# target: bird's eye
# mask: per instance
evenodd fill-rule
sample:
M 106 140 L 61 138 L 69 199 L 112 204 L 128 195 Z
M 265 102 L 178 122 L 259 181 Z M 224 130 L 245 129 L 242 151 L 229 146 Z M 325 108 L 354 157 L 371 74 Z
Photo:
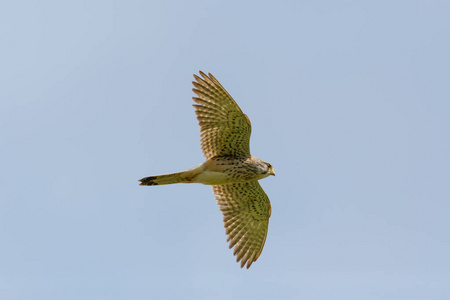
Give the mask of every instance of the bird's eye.
M 268 168 L 272 168 L 271 164 L 267 164 Z

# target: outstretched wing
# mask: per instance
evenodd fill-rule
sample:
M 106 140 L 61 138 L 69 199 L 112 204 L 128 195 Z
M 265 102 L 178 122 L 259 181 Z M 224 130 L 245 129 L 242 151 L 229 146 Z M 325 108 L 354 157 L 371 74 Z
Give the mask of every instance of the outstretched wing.
M 241 110 L 238 105 L 213 75 L 209 74 L 209 76 L 200 71 L 201 79 L 198 75 L 194 75 L 196 82 L 192 82 L 195 88 L 193 90 L 197 97 L 193 97 L 195 110 L 201 130 L 201 147 L 204 154 L 207 159 L 217 156 L 250 157 L 250 149 L 249 145 L 251 130 L 251 124 L 249 119 Z
M 237 257 L 237 262 L 241 261 L 241 269 L 246 263 L 248 269 L 253 262 L 257 260 L 261 253 L 267 236 L 269 219 L 271 212 L 271 205 L 268 197 L 260 185 L 258 181 L 252 181 L 248 182 L 238 183 L 223 185 L 213 185 L 212 188 L 224 217 L 223 220 L 228 238 L 230 250 L 234 246 L 234 253 Z

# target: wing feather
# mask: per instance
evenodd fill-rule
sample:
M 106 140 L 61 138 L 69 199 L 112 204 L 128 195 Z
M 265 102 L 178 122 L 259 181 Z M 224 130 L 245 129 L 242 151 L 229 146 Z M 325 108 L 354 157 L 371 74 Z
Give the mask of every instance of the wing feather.
M 195 110 L 201 131 L 201 145 L 202 151 L 207 159 L 219 156 L 250 157 L 250 149 L 249 144 L 251 132 L 251 124 L 247 116 L 241 110 L 234 100 L 213 75 L 204 73 L 200 71 L 201 78 L 194 74 L 195 81 L 193 82 L 194 88 L 193 90 L 197 97 L 193 97 Z
M 245 264 L 248 269 L 253 262 L 257 260 L 261 253 L 264 246 L 268 230 L 269 218 L 271 214 L 271 205 L 268 197 L 260 185 L 258 181 L 252 181 L 248 182 L 238 183 L 223 185 L 216 185 L 212 186 L 218 204 L 223 214 L 223 219 L 230 248 L 234 248 L 234 254 L 241 263 L 242 268 Z

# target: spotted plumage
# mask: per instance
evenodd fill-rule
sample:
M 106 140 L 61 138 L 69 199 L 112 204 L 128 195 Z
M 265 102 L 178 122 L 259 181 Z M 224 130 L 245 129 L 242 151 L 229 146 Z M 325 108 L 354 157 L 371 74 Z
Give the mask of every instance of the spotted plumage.
M 251 131 L 251 124 L 249 119 L 241 110 L 237 104 L 215 77 L 210 74 L 207 75 L 200 71 L 201 77 L 194 75 L 193 90 L 197 97 L 193 97 L 195 110 L 200 127 L 201 135 L 201 149 L 206 158 L 204 163 L 186 171 L 170 174 L 147 177 L 140 180 L 142 185 L 161 185 L 179 183 L 200 183 L 211 185 L 223 215 L 223 219 L 230 248 L 234 248 L 234 254 L 241 263 L 241 267 L 245 266 L 249 268 L 253 262 L 257 260 L 261 253 L 266 239 L 271 208 L 269 198 L 259 184 L 258 180 L 275 174 L 272 166 L 268 163 L 251 155 L 249 146 Z

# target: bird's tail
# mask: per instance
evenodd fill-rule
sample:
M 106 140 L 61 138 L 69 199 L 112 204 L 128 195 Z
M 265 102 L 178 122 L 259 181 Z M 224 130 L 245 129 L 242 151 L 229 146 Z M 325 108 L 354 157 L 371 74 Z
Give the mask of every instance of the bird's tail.
M 180 183 L 185 183 L 189 182 L 186 175 L 186 171 L 182 171 L 184 172 L 179 172 L 170 174 L 154 176 L 147 177 L 139 180 L 141 182 L 140 185 L 149 186 L 158 185 L 162 185 Z
M 162 185 L 181 183 L 190 183 L 197 182 L 196 177 L 204 170 L 203 163 L 193 168 L 180 172 L 168 174 L 146 177 L 139 180 L 141 183 L 139 184 L 145 186 Z

